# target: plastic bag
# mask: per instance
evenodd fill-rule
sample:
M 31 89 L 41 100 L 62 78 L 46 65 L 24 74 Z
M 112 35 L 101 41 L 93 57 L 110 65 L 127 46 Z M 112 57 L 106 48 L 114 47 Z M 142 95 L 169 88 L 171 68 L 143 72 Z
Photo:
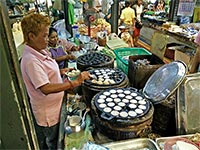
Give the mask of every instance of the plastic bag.
M 63 19 L 61 20 L 59 20 L 54 23 L 53 26 L 57 31 L 58 35 L 59 38 L 63 39 L 67 39 L 71 37 L 71 35 L 66 29 L 65 24 L 65 20 Z
M 85 144 L 84 145 L 83 150 L 108 150 L 110 149 L 103 146 L 95 144 L 89 141 L 90 142 L 88 142 Z

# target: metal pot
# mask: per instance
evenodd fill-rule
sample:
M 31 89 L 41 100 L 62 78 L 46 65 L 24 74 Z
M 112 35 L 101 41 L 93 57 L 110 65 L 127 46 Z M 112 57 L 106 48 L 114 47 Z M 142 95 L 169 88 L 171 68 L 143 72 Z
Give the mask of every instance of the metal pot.
M 69 116 L 67 118 L 66 123 L 65 121 L 64 126 L 66 134 L 70 134 L 74 132 L 81 132 L 79 131 L 84 130 L 86 123 L 85 124 L 85 119 L 86 115 L 89 110 L 90 109 L 86 109 L 85 113 L 84 113 L 83 117 L 77 115 Z

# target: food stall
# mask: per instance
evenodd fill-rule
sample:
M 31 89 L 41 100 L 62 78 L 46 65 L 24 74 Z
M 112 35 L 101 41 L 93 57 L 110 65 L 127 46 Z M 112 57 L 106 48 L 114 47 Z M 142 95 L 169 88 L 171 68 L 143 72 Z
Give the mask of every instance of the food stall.
M 129 86 L 127 76 L 122 71 L 118 70 L 118 66 L 114 64 L 113 59 L 109 58 L 109 64 L 103 67 L 89 70 L 91 74 L 95 74 L 99 82 L 97 83 L 93 80 L 85 82 L 86 89 L 92 87 L 92 92 L 98 90 L 93 97 L 86 98 L 92 100 L 92 105 L 89 112 L 87 108 L 80 105 L 74 108 L 74 105 L 86 101 L 76 95 L 67 94 L 64 99 L 62 107 L 59 138 L 58 145 L 58 149 L 77 149 L 81 147 L 87 149 L 87 147 L 101 149 L 120 149 L 124 148 L 131 149 L 155 149 L 155 150 L 171 148 L 177 145 L 180 147 L 186 145 L 192 148 L 195 146 L 199 148 L 199 134 L 194 134 L 199 132 L 199 101 L 198 103 L 200 86 L 199 73 L 192 75 L 188 75 L 187 68 L 188 66 L 181 62 L 179 63 L 175 62 L 176 69 L 170 69 L 167 73 L 162 70 L 168 70 L 168 68 L 161 68 L 157 74 L 165 75 L 164 77 L 156 76 L 152 76 L 149 82 L 142 91 Z M 176 111 L 176 114 L 170 113 L 169 114 L 176 118 L 177 123 L 172 126 L 179 131 L 173 133 L 167 138 L 163 135 L 156 134 L 152 129 L 155 128 L 155 112 L 160 111 L 152 102 L 146 99 L 151 99 L 160 101 L 162 99 L 170 99 L 171 94 L 177 96 L 176 105 L 173 103 L 174 107 L 169 109 Z M 184 38 L 176 33 L 169 32 L 158 26 L 150 26 L 144 25 L 141 36 L 142 40 L 151 45 L 151 35 L 156 31 L 170 36 L 170 41 L 176 41 L 180 44 L 185 44 L 193 49 L 197 50 L 197 45 L 190 39 Z M 170 82 L 174 81 L 172 84 L 176 85 L 175 88 L 165 88 L 169 80 Z M 105 78 L 111 77 L 114 81 L 107 80 L 103 83 L 107 84 L 102 86 L 102 77 Z M 166 85 L 164 86 L 155 84 L 155 79 L 158 83 L 162 78 Z M 163 113 L 157 118 L 166 118 L 167 110 L 163 110 Z M 81 70 L 86 64 L 90 60 L 82 60 Z M 155 88 L 155 92 L 152 92 L 152 87 L 151 85 L 158 86 L 159 90 Z M 37 149 L 37 143 L 35 140 L 31 146 Z M 173 60 L 167 60 L 166 58 L 165 63 L 169 63 L 170 67 Z M 160 95 L 161 99 L 156 99 L 154 93 Z M 91 91 L 85 91 L 85 96 L 91 94 Z M 163 89 L 166 93 L 158 93 L 156 92 Z M 73 115 L 78 115 L 79 117 L 72 118 Z M 65 128 L 70 125 L 75 128 Z M 75 124 L 78 119 L 79 125 Z M 34 136 L 29 133 L 29 137 Z M 115 111 L 120 109 L 121 112 Z M 122 103 L 118 103 L 119 99 Z M 193 144 L 189 146 L 187 143 Z M 31 132 L 35 130 L 32 128 Z M 173 78 L 174 76 L 179 78 Z M 1 139 L 3 142 L 4 138 Z M 171 72 L 175 74 L 170 74 Z
M 196 145 L 194 139 L 198 139 L 199 134 L 193 134 L 180 136 L 180 134 L 198 133 L 200 131 L 196 127 L 193 131 L 193 126 L 200 126 L 196 124 L 191 125 L 188 121 L 189 112 L 182 115 L 180 115 L 182 107 L 188 110 L 191 110 L 182 103 L 186 98 L 190 99 L 194 99 L 194 102 L 197 107 L 199 106 L 196 96 L 198 95 L 196 91 L 192 94 L 194 97 L 188 97 L 187 94 L 183 95 L 184 86 L 191 84 L 185 80 L 186 74 L 196 72 L 196 64 L 199 63 L 194 60 L 199 47 L 194 43 L 194 39 L 191 35 L 187 36 L 187 34 L 175 32 L 168 30 L 168 24 L 166 25 L 161 20 L 157 20 L 156 23 L 151 21 L 145 23 L 141 31 L 141 35 L 140 39 L 141 45 L 151 52 L 151 45 L 155 46 L 163 41 L 154 39 L 154 41 L 151 39 L 155 32 L 167 36 L 164 47 L 168 47 L 168 44 L 174 43 L 182 46 L 184 45 L 193 54 L 188 56 L 191 61 L 183 65 L 184 66 L 181 70 L 179 65 L 177 65 L 179 69 L 173 69 L 169 71 L 168 76 L 162 77 L 157 76 L 153 78 L 165 80 L 164 85 L 160 86 L 156 85 L 161 89 L 168 89 L 165 94 L 160 94 L 165 96 L 165 104 L 158 104 L 154 107 L 150 102 L 144 101 L 150 105 L 144 105 L 146 109 L 141 112 L 147 112 L 142 114 L 139 112 L 135 114 L 132 110 L 135 105 L 132 106 L 131 99 L 127 98 L 123 99 L 120 95 L 121 93 L 116 94 L 118 90 L 122 90 L 125 97 L 131 94 L 125 95 L 129 92 L 138 94 L 144 99 L 143 94 L 146 92 L 142 92 L 138 89 L 132 89 L 126 86 L 121 87 L 109 86 L 111 87 L 105 86 L 101 89 L 102 85 L 96 85 L 91 81 L 86 81 L 83 92 L 85 93 L 81 101 L 85 102 L 83 99 L 85 98 L 91 103 L 90 110 L 85 120 L 86 124 L 91 124 L 86 128 L 86 132 L 82 133 L 82 130 L 72 137 L 77 137 L 77 141 L 70 139 L 70 135 L 66 134 L 63 136 L 64 140 L 64 149 L 70 149 L 74 146 L 75 149 L 91 147 L 116 149 L 117 148 L 121 149 L 123 147 L 138 149 L 146 148 L 147 149 L 163 149 L 164 145 L 168 147 L 168 139 L 179 139 L 177 135 L 184 139 L 174 141 L 173 146 L 186 144 L 178 142 L 180 141 L 192 140 L 191 144 Z M 85 21 L 91 21 L 90 31 L 88 31 L 88 27 L 84 24 L 80 24 L 79 28 L 80 34 L 91 35 L 92 38 L 97 38 L 97 32 L 106 31 L 104 20 L 94 21 L 92 17 Z M 173 58 L 169 58 L 167 54 L 163 54 L 162 57 L 164 63 L 169 65 L 173 64 L 174 60 L 181 60 L 176 53 Z M 89 72 L 96 74 L 101 73 L 104 77 L 104 72 L 109 73 L 105 70 L 112 69 L 105 67 L 97 69 L 93 69 Z M 178 81 L 171 76 L 183 75 L 178 83 L 173 82 L 172 79 Z M 193 85 L 187 89 L 191 92 L 193 87 L 199 91 L 198 85 Z M 113 108 L 117 109 L 121 107 L 125 103 L 125 107 L 119 113 Z M 195 78 L 193 82 L 199 83 L 199 74 L 197 74 Z M 175 86 L 175 87 L 165 88 L 168 82 Z M 115 101 L 120 99 L 124 101 L 123 104 Z M 176 45 L 171 45 L 176 48 L 177 49 L 181 48 Z M 174 71 L 176 70 L 174 75 L 169 73 Z M 138 116 L 140 118 L 135 119 L 134 116 Z M 163 64 L 158 66 L 162 69 Z M 118 68 L 117 63 L 114 67 Z M 155 84 L 153 82 L 149 81 L 151 84 Z M 188 125 L 184 127 L 183 123 Z M 91 95 L 94 90 L 95 94 Z M 136 107 L 140 107 L 137 103 Z M 63 125 L 64 130 L 65 132 L 65 126 Z M 99 25 L 94 23 L 101 23 Z M 156 99 L 152 97 L 149 99 Z M 89 143 L 85 141 L 88 139 Z M 97 40 L 96 40 L 97 44 L 99 44 Z M 174 53 L 177 50 L 173 50 Z M 165 67 L 164 70 L 168 70 Z M 169 80 L 165 79 L 169 77 Z M 70 108 L 67 105 L 66 108 Z M 157 44 L 154 43 L 156 40 Z M 66 118 L 63 120 L 67 121 Z M 183 30 L 187 28 L 182 28 Z M 186 130 L 182 128 L 187 128 Z
M 185 100 L 193 99 L 193 104 L 196 106 L 195 109 L 199 108 L 198 97 L 197 91 L 199 91 L 199 73 L 191 77 L 185 75 L 192 69 L 193 63 L 188 65 L 183 62 L 184 66 L 177 65 L 179 69 L 171 67 L 170 69 L 162 68 L 164 64 L 158 65 L 161 69 L 157 76 L 149 77 L 155 79 L 150 79 L 150 85 L 148 94 L 150 94 L 147 99 L 156 99 L 151 96 L 152 89 L 152 85 L 158 86 L 156 90 L 152 93 L 157 93 L 159 95 L 159 90 L 163 89 L 166 93 L 162 93 L 161 96 L 165 95 L 165 102 L 154 106 L 150 102 L 144 101 L 150 105 L 145 105 L 146 110 L 142 110 L 143 114 L 134 108 L 138 113 L 136 118 L 132 107 L 137 107 L 144 108 L 139 104 L 131 103 L 137 96 L 129 98 L 130 95 L 136 93 L 144 99 L 143 94 L 147 92 L 142 92 L 138 89 L 132 89 L 126 86 L 119 87 L 113 86 L 103 86 L 100 84 L 95 85 L 92 81 L 86 81 L 84 85 L 83 84 L 84 97 L 91 102 L 90 110 L 87 116 L 86 123 L 91 125 L 86 129 L 86 132 L 82 133 L 82 130 L 76 134 L 71 138 L 77 137 L 77 141 L 74 139 L 70 139 L 70 134 L 66 134 L 63 136 L 64 140 L 64 149 L 71 149 L 73 145 L 75 149 L 91 147 L 116 149 L 116 147 L 122 150 L 122 147 L 126 147 L 130 149 L 140 149 L 144 148 L 149 149 L 164 149 L 163 147 L 175 146 L 180 147 L 184 144 L 192 143 L 192 146 L 198 144 L 199 142 L 198 138 L 200 134 L 194 134 L 199 132 L 198 123 L 199 122 L 198 117 L 192 117 L 198 119 L 195 121 L 188 121 L 190 113 L 181 112 L 183 107 L 188 110 L 192 110 L 190 106 L 185 104 Z M 153 25 L 149 27 L 145 25 L 142 32 L 151 33 L 150 35 L 154 35 L 154 32 L 159 33 L 157 39 L 152 40 L 148 39 L 149 35 L 144 37 L 145 40 L 155 47 L 160 42 L 159 35 L 163 35 L 167 36 L 163 47 L 166 48 L 167 44 L 175 41 L 179 44 L 186 44 L 191 50 L 198 51 L 198 46 L 189 38 L 181 36 L 179 34 L 168 31 L 158 26 Z M 113 70 L 104 66 L 99 66 L 99 69 L 93 68 L 90 72 L 95 74 L 99 79 L 98 74 L 103 77 L 108 77 L 103 74 L 110 74 L 105 70 Z M 174 60 L 179 60 L 175 58 L 170 60 L 164 57 L 164 52 L 162 56 L 164 62 L 169 65 L 174 64 Z M 166 81 L 159 86 L 151 81 L 152 80 L 157 83 L 155 80 Z M 85 67 L 87 60 L 81 67 L 81 69 Z M 179 81 L 175 77 L 182 75 Z M 123 104 L 125 104 L 124 109 L 120 109 Z M 125 98 L 123 99 L 120 94 L 124 94 Z M 199 57 L 195 54 L 191 58 Z M 159 75 L 163 73 L 164 77 L 159 77 Z M 122 90 L 122 93 L 117 93 L 118 90 Z M 189 94 L 185 89 L 187 85 Z M 196 89 L 195 91 L 191 91 L 192 87 Z M 117 64 L 111 67 L 119 67 Z M 121 112 L 114 110 L 119 108 Z M 169 141 L 173 139 L 173 145 Z M 185 79 L 190 77 L 191 81 Z M 122 60 L 116 57 L 120 62 Z M 170 87 L 171 85 L 175 85 L 175 87 Z M 62 125 L 64 129 L 65 132 L 65 126 Z M 115 101 L 120 100 L 120 103 Z M 95 91 L 92 96 L 90 95 Z M 166 70 L 170 71 L 166 73 Z M 178 88 L 178 94 L 176 93 Z M 157 46 L 162 48 L 162 46 Z
M 155 132 L 154 128 L 160 128 L 163 124 L 166 125 L 166 122 L 160 122 L 161 126 L 153 127 L 155 124 L 155 118 L 158 122 L 163 121 L 162 119 L 169 109 L 163 106 L 164 110 L 159 110 L 157 105 L 163 101 L 169 102 L 169 98 L 176 90 L 178 87 L 178 92 L 177 105 L 173 108 L 176 112 L 174 115 L 179 118 L 177 124 L 179 128 L 178 134 L 195 133 L 199 132 L 199 123 L 197 111 L 199 107 L 198 101 L 197 100 L 199 88 L 199 74 L 188 76 L 186 77 L 187 67 L 183 62 L 175 61 L 174 62 L 164 65 L 157 70 L 149 79 L 142 92 L 132 87 L 117 87 L 105 88 L 93 96 L 91 103 L 91 107 L 87 105 L 89 113 L 84 121 L 88 125 L 87 128 L 75 131 L 69 133 L 66 127 L 66 122 L 70 123 L 67 116 L 69 111 L 73 113 L 69 118 L 73 117 L 81 114 L 69 109 L 71 100 L 76 104 L 83 102 L 81 99 L 76 100 L 74 96 L 73 100 L 68 99 L 68 103 L 64 107 L 65 111 L 64 121 L 65 123 L 61 125 L 61 129 L 64 130 L 64 148 L 67 149 L 78 148 L 76 149 L 83 148 L 87 144 L 92 147 L 95 146 L 101 148 L 101 146 L 112 149 L 124 147 L 124 143 L 127 148 L 145 148 L 158 150 L 164 146 L 172 145 L 169 140 L 175 140 L 174 145 L 179 141 L 178 146 L 186 143 L 179 143 L 180 142 L 192 143 L 193 146 L 199 144 L 199 140 L 197 140 L 200 134 L 193 134 L 176 137 L 176 131 L 167 138 L 165 138 L 166 133 L 162 135 Z M 91 73 L 99 73 L 109 69 L 102 69 L 91 70 Z M 194 121 L 190 119 L 191 115 L 198 120 Z M 187 102 L 191 101 L 191 105 L 185 104 Z M 187 111 L 186 112 L 182 110 L 184 106 Z M 193 107 L 190 106 L 196 106 L 193 113 Z M 112 73 L 112 68 L 108 70 Z M 175 128 L 175 124 L 170 128 Z M 83 112 L 87 113 L 86 108 Z M 89 144 L 86 142 L 88 141 L 92 142 Z M 91 95 L 91 92 L 86 93 Z M 157 85 L 159 81 L 161 84 Z M 183 89 L 184 86 L 187 90 Z M 191 90 L 193 87 L 195 90 Z M 160 112 L 163 115 L 159 115 Z M 89 83 L 90 81 L 85 81 Z

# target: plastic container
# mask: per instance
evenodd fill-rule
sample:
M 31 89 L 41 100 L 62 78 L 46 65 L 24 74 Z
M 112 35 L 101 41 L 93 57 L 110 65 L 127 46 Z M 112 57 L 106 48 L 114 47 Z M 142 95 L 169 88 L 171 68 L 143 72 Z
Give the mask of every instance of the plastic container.
M 76 25 L 72 26 L 73 37 L 76 38 L 76 35 L 79 34 L 78 27 L 79 26 Z
M 74 43 L 75 41 L 76 46 L 79 46 L 80 45 L 80 41 L 79 37 L 80 39 L 80 34 L 77 33 L 75 36 Z
M 114 52 L 116 56 L 117 68 L 121 69 L 124 73 L 128 74 L 128 62 L 129 56 L 140 55 L 152 55 L 149 51 L 143 48 L 117 48 L 119 49 L 115 49 Z

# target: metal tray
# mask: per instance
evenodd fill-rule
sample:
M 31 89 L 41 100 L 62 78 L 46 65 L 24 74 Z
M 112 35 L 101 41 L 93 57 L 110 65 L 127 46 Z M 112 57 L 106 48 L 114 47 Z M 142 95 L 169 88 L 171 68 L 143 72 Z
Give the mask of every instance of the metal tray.
M 136 139 L 133 139 L 124 141 L 114 142 L 104 144 L 104 146 L 110 149 L 111 150 L 160 150 L 158 146 L 153 140 L 146 138 L 140 138 Z
M 156 143 L 160 149 L 160 150 L 164 150 L 164 145 L 167 140 L 181 138 L 188 138 L 193 136 L 195 134 L 190 134 L 188 135 L 182 135 L 178 136 L 166 137 L 156 138 Z
M 196 74 L 192 74 L 186 75 L 186 76 L 184 80 L 179 87 L 177 91 L 177 100 L 175 112 L 176 112 L 177 124 L 177 133 L 181 135 L 186 134 L 192 134 L 198 132 L 200 132 L 200 116 L 199 118 L 200 110 L 200 103 L 199 99 L 200 95 L 200 73 L 194 73 Z

